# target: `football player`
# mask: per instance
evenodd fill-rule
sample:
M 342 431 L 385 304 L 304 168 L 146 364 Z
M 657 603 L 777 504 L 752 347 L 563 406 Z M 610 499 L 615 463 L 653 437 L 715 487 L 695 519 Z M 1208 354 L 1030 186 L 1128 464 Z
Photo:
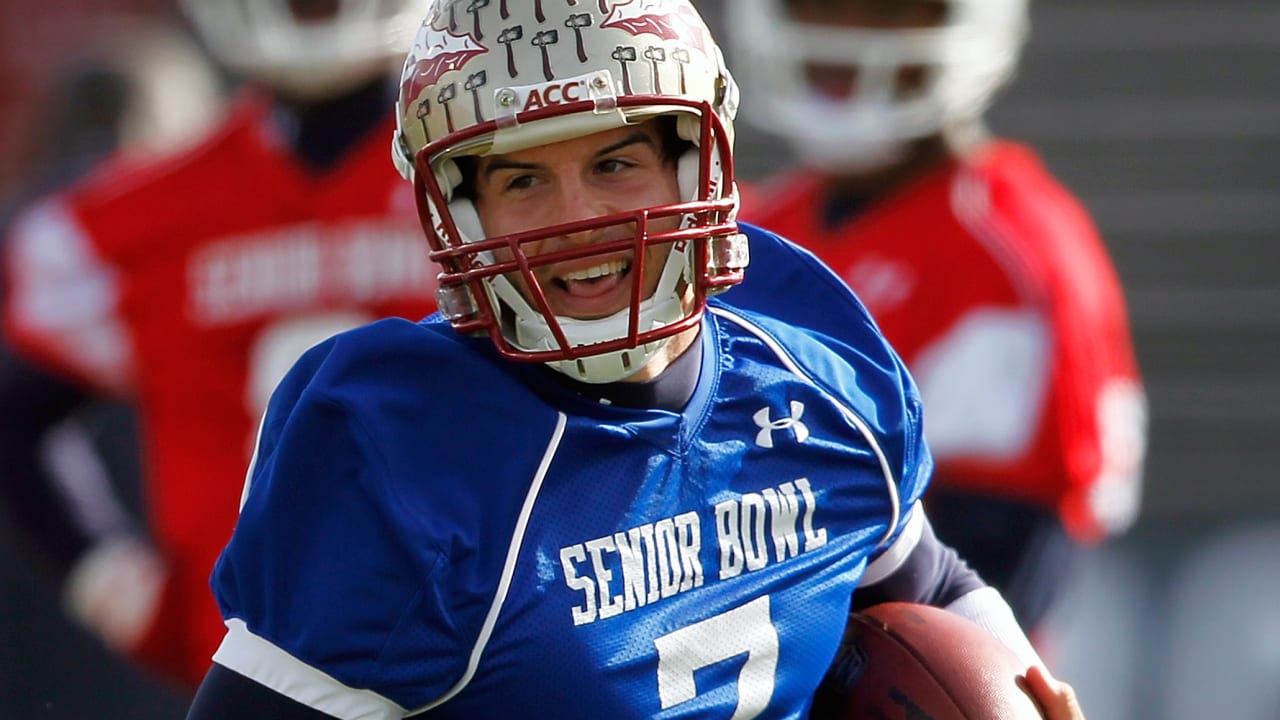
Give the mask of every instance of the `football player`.
M 418 323 L 391 318 L 340 334 L 308 351 L 272 394 L 248 476 L 240 518 L 211 580 L 228 629 L 188 718 L 490 718 L 512 714 L 560 718 L 804 718 L 843 633 L 855 586 L 866 586 L 860 600 L 909 599 L 943 606 L 981 623 L 1035 668 L 1040 662 L 1002 599 L 935 538 L 920 502 L 931 471 L 914 383 L 852 294 L 811 255 L 765 230 L 737 224 L 732 145 L 737 91 L 715 42 L 689 1 L 485 3 L 438 1 L 431 8 L 404 65 L 393 154 L 413 187 L 433 259 L 441 264 L 440 313 Z M 1069 688 L 1033 669 L 1029 685 L 1058 718 L 1081 718 Z M 817 311 L 842 317 L 836 336 L 789 321 Z M 765 288 L 733 288 L 758 271 Z
M 1121 286 L 1097 231 L 1080 203 L 1052 177 L 1029 147 L 990 136 L 982 118 L 992 98 L 1014 71 L 1028 28 L 1027 0 L 737 0 L 728 16 L 744 88 L 744 116 L 789 142 L 798 164 L 755 188 L 744 200 L 743 217 L 770 227 L 813 251 L 853 288 L 913 373 L 926 406 L 926 431 L 938 468 L 926 502 L 937 533 L 1006 596 L 1025 628 L 1039 629 L 1081 548 L 1128 529 L 1139 509 L 1146 432 L 1144 393 L 1134 355 Z
M 225 65 L 250 80 L 223 122 L 197 143 L 160 159 L 109 161 L 80 183 L 31 204 L 11 226 L 5 245 L 7 295 L 2 303 L 7 351 L 0 365 L 0 454 L 6 510 L 37 539 L 62 582 L 65 605 L 71 616 L 123 653 L 195 690 L 224 629 L 207 583 L 214 561 L 232 529 L 255 432 L 271 388 L 303 349 L 338 330 L 391 314 L 419 318 L 434 310 L 434 281 L 410 192 L 386 158 L 397 69 L 426 4 L 415 0 L 189 0 L 184 7 L 203 40 Z M 93 474 L 73 471 L 58 476 L 81 487 L 69 505 L 37 452 L 43 440 L 87 398 L 102 394 L 129 399 L 139 412 L 146 475 L 143 500 L 148 515 L 140 530 L 120 514 L 107 513 Z

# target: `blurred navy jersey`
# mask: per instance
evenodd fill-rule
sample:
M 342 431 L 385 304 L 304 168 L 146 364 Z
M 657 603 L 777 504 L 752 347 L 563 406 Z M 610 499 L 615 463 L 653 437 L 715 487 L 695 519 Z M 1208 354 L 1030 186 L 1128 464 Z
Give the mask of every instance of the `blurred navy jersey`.
M 891 546 L 911 515 L 931 472 L 915 390 L 901 364 L 869 320 L 846 325 L 842 342 L 729 305 L 733 292 L 714 302 L 701 331 L 702 372 L 694 395 L 682 413 L 611 406 L 584 398 L 547 378 L 548 368 L 500 360 L 487 339 L 460 337 L 443 321 L 387 320 L 336 336 L 304 355 L 270 400 L 236 532 L 214 571 L 212 585 L 230 630 L 214 660 L 299 702 L 338 717 L 394 718 L 432 708 L 429 717 L 500 717 L 517 708 L 528 715 L 567 718 L 803 717 L 841 638 L 853 591 L 868 564 Z M 753 247 L 779 240 L 750 229 Z M 825 302 L 856 304 L 847 290 Z

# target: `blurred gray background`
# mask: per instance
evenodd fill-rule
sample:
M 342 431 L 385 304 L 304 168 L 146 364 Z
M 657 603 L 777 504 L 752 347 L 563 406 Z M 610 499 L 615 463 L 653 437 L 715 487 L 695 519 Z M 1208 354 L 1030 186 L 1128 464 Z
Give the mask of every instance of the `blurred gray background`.
M 1144 512 L 1131 534 L 1092 553 L 1073 592 L 1058 613 L 1050 657 L 1059 674 L 1076 685 L 1090 719 L 1280 718 L 1280 526 L 1280 483 L 1275 480 L 1280 441 L 1280 211 L 1280 5 L 1253 1 L 1146 0 L 1121 4 L 1100 0 L 1033 0 L 1033 31 L 1020 74 L 990 115 L 995 131 L 1038 146 L 1049 167 L 1085 201 L 1103 231 L 1126 289 L 1136 343 L 1150 398 L 1151 430 Z M 84 718 L 174 719 L 183 716 L 181 698 L 135 670 L 122 666 L 92 640 L 60 620 L 53 591 L 41 584 L 7 541 L 0 544 L 0 717 L 70 720 Z M 759 179 L 785 161 L 776 143 L 740 124 L 737 158 L 744 180 Z M 733 0 L 694 0 L 716 30 Z

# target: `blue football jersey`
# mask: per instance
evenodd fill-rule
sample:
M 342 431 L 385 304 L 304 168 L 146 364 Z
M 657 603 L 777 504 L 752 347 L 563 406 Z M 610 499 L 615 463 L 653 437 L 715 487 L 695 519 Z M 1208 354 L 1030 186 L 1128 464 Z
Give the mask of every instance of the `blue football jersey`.
M 901 363 L 865 314 L 847 316 L 841 339 L 753 312 L 750 292 L 735 306 L 733 291 L 712 302 L 701 331 L 702 371 L 694 395 L 683 412 L 615 407 L 584 398 L 546 378 L 547 368 L 501 360 L 487 339 L 460 336 L 436 317 L 417 324 L 390 319 L 342 334 L 308 351 L 278 388 L 265 415 L 236 530 L 211 579 L 229 631 L 214 660 L 296 700 L 341 718 L 497 718 L 511 715 L 564 718 L 803 718 L 843 634 L 852 593 L 866 569 L 900 534 L 927 483 L 931 462 L 921 434 L 919 400 Z M 795 303 L 813 311 L 814 290 L 797 289 Z M 856 301 L 838 284 L 834 313 Z M 752 248 L 780 241 L 752 230 Z

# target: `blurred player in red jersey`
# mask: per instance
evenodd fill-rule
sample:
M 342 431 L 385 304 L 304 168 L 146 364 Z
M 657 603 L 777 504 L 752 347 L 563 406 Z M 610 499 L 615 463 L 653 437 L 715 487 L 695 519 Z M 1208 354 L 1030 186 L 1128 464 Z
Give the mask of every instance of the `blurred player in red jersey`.
M 65 606 L 71 615 L 112 647 L 186 686 L 195 687 L 225 630 L 208 586 L 209 572 L 233 528 L 255 431 L 270 390 L 303 349 L 337 331 L 385 315 L 418 318 L 434 311 L 434 279 L 411 194 L 388 159 L 399 65 L 426 4 L 420 0 L 188 0 L 184 8 L 214 55 L 249 81 L 222 123 L 196 144 L 159 159 L 114 158 L 72 187 L 31 203 L 9 226 L 4 246 L 3 348 L 0 352 L 0 491 L 15 522 L 31 536 L 63 582 Z M 38 450 L 44 441 L 91 396 L 126 397 L 138 407 L 144 463 L 145 530 L 137 531 L 99 494 L 110 486 L 88 472 L 51 472 Z M 80 487 L 70 498 L 60 487 L 68 484 Z
M 800 163 L 745 195 L 743 217 L 792 238 L 814 251 L 853 287 L 913 372 L 925 400 L 925 428 L 939 468 L 926 501 L 938 534 L 1006 596 L 1025 628 L 1036 630 L 1062 587 L 1079 549 L 1130 527 L 1139 508 L 1146 433 L 1145 397 L 1134 355 L 1122 291 L 1102 241 L 1085 210 L 1026 146 L 989 136 L 982 117 L 993 96 L 1013 73 L 1028 27 L 1027 0 L 736 0 L 730 16 L 746 118 L 787 140 Z

